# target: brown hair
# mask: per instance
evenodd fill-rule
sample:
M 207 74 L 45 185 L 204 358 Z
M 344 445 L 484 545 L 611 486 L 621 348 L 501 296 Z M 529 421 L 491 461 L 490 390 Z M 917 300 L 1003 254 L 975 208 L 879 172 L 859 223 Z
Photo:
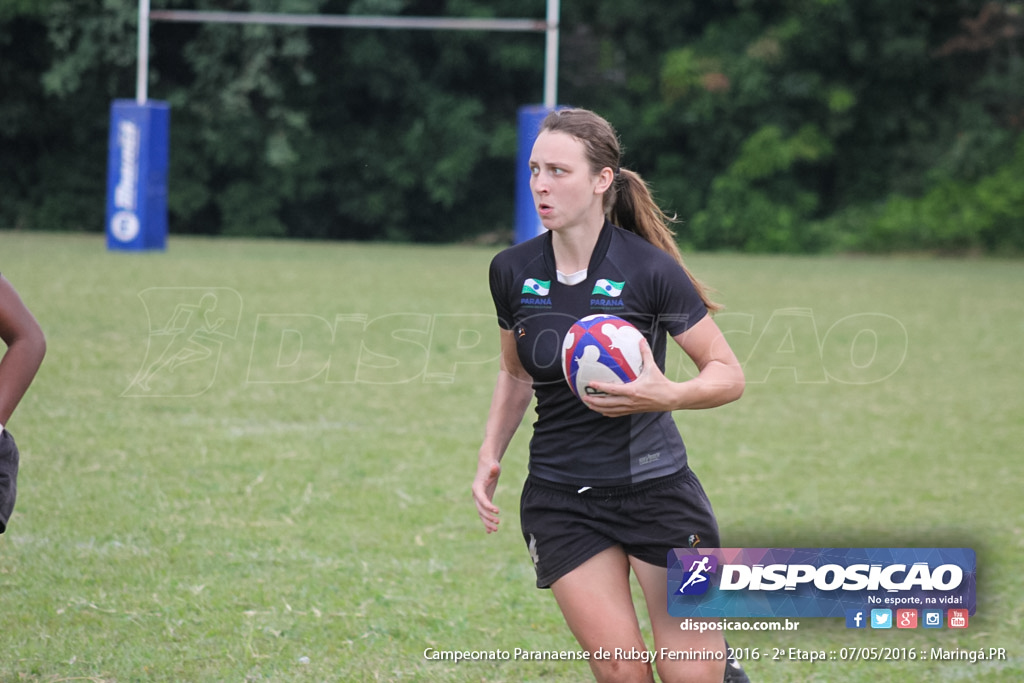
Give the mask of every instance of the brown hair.
M 615 179 L 603 198 L 604 211 L 611 222 L 638 235 L 672 256 L 684 270 L 709 310 L 713 312 L 721 309 L 721 305 L 711 300 L 707 287 L 690 273 L 685 264 L 669 225 L 676 221 L 675 217 L 665 214 L 657 204 L 648 186 L 637 172 L 620 168 L 622 149 L 616 132 L 609 122 L 594 112 L 582 109 L 558 109 L 547 115 L 541 124 L 540 131 L 561 132 L 572 136 L 583 144 L 592 173 L 597 174 L 606 167 L 613 170 Z

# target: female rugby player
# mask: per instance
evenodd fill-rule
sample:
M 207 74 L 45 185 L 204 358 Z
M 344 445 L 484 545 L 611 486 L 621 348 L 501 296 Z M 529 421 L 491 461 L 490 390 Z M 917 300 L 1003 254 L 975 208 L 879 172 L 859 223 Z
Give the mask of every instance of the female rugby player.
M 741 669 L 726 667 L 722 631 L 681 631 L 680 620 L 667 615 L 667 554 L 673 548 L 720 546 L 716 518 L 697 478 L 688 466 L 686 450 L 672 416 L 672 410 L 712 408 L 740 398 L 745 382 L 739 362 L 708 312 L 717 309 L 702 284 L 687 271 L 663 214 L 639 174 L 620 168 L 620 145 L 613 126 L 592 111 L 556 110 L 543 121 L 530 158 L 532 196 L 546 233 L 500 252 L 490 264 L 490 286 L 501 330 L 501 366 L 491 404 L 472 489 L 477 511 L 488 533 L 498 530 L 499 510 L 493 500 L 503 456 L 534 395 L 537 400 L 537 416 L 530 445 L 529 472 L 520 501 L 521 526 L 540 588 L 550 588 L 573 634 L 586 652 L 646 651 L 630 592 L 630 571 L 636 576 L 647 603 L 656 650 L 713 652 L 719 656 L 687 661 L 657 658 L 654 664 L 662 681 L 700 681 L 747 680 Z M 622 385 L 592 383 L 597 393 L 580 400 L 571 392 L 561 369 L 562 338 L 576 320 L 595 313 L 612 313 L 633 323 L 643 334 L 644 371 L 635 382 Z M 592 659 L 588 661 L 598 681 L 653 681 L 652 663 L 639 658 Z M 663 374 L 669 336 L 694 362 L 698 371 L 693 378 L 677 383 Z

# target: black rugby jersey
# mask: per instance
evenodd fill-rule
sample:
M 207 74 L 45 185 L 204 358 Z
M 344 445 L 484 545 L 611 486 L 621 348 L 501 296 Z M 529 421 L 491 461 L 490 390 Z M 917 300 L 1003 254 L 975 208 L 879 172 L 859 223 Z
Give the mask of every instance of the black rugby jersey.
M 573 323 L 586 316 L 599 313 L 614 314 L 629 321 L 645 335 L 659 367 L 664 371 L 667 340 L 691 327 L 708 313 L 706 307 L 684 270 L 671 256 L 640 237 L 606 222 L 593 252 L 585 280 L 573 286 L 558 283 L 550 232 L 500 251 L 490 264 L 490 286 L 500 327 L 513 332 L 520 361 L 532 377 L 537 401 L 537 417 L 530 445 L 530 474 L 553 482 L 583 486 L 619 486 L 676 473 L 686 465 L 686 449 L 670 412 L 638 414 L 610 419 L 590 409 L 570 391 L 561 366 L 563 338 Z

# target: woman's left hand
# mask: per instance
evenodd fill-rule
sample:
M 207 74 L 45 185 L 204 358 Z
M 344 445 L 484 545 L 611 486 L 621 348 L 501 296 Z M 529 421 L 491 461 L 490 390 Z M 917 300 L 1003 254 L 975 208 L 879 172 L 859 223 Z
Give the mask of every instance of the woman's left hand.
M 745 381 L 741 366 L 718 327 L 710 316 L 705 316 L 688 330 L 672 337 L 694 363 L 698 372 L 696 376 L 681 382 L 675 382 L 666 377 L 658 367 L 646 338 L 641 341 L 641 352 L 644 365 L 639 377 L 631 383 L 621 384 L 590 382 L 591 388 L 605 393 L 585 396 L 583 400 L 592 409 L 608 417 L 615 417 L 644 412 L 660 412 L 684 409 L 700 409 L 716 407 L 738 399 L 744 391 Z
M 593 381 L 589 385 L 592 389 L 604 393 L 584 395 L 583 400 L 590 408 L 607 417 L 617 417 L 637 413 L 671 410 L 675 384 L 664 375 L 657 365 L 646 338 L 640 340 L 643 369 L 637 379 L 629 383 L 619 384 Z

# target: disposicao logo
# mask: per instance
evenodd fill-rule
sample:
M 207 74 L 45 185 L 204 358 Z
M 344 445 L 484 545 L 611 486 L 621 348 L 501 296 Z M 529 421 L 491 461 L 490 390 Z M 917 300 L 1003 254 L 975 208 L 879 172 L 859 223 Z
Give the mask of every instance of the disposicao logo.
M 529 294 L 539 296 L 546 296 L 550 293 L 551 280 L 545 281 L 532 278 L 527 278 L 524 282 L 522 290 L 522 294 Z
M 668 611 L 672 617 L 853 617 L 856 610 L 864 613 L 865 622 L 870 611 L 897 606 L 909 610 L 945 607 L 961 609 L 968 616 L 976 609 L 976 556 L 973 550 L 964 548 L 682 548 L 672 550 L 668 556 Z M 872 619 L 870 626 L 878 628 Z
M 598 279 L 591 295 L 601 295 L 609 297 L 620 297 L 626 281 L 618 282 L 606 279 Z

